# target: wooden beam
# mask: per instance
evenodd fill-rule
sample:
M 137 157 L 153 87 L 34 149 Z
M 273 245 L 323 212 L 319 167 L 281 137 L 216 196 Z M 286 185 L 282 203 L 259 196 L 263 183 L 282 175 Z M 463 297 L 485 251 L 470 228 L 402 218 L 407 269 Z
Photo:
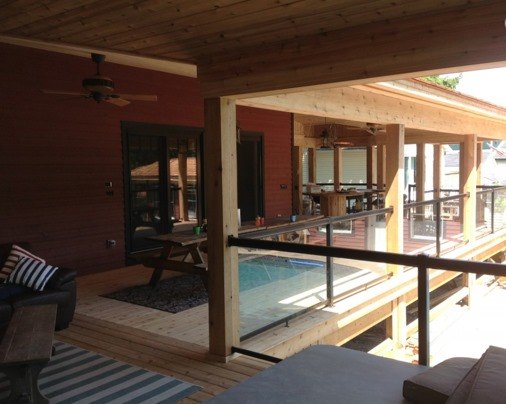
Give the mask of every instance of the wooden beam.
M 469 198 L 464 198 L 463 207 L 463 236 L 466 241 L 472 241 L 475 239 L 476 217 L 476 187 L 477 183 L 476 166 L 477 135 L 468 135 L 460 145 L 461 164 L 460 169 L 460 193 L 470 193 Z
M 366 148 L 366 184 L 368 189 L 372 189 L 374 180 L 373 176 L 374 170 L 374 149 L 371 145 Z
M 407 339 L 407 309 L 406 296 L 403 295 L 392 301 L 392 316 L 390 320 L 391 324 L 391 337 L 394 344 L 396 348 L 400 348 L 406 345 Z
M 334 189 L 335 191 L 339 191 L 341 186 L 343 169 L 342 162 L 343 164 L 342 152 L 342 148 L 338 147 L 336 147 L 333 154 L 334 158 Z
M 424 194 L 425 188 L 425 144 L 419 142 L 416 146 L 417 153 L 416 156 L 416 171 L 415 175 L 416 175 L 415 179 L 416 187 L 416 201 L 425 201 L 425 192 Z
M 441 108 L 436 105 L 426 105 L 413 98 L 409 100 L 396 98 L 395 93 L 390 96 L 366 90 L 347 87 L 277 95 L 245 99 L 239 100 L 238 104 L 254 107 L 331 118 L 341 120 L 364 122 L 377 122 L 385 124 L 403 124 L 406 128 L 432 132 L 427 134 L 420 140 L 421 132 L 415 133 L 412 137 L 408 136 L 408 141 L 413 144 L 422 141 L 426 143 L 453 143 L 462 141 L 462 135 L 470 133 L 486 133 L 489 138 L 493 138 L 506 140 L 506 119 L 493 119 L 456 108 L 452 109 Z
M 209 311 L 209 346 L 210 354 L 220 359 L 226 359 L 231 353 L 231 347 L 239 344 L 239 300 L 238 277 L 238 258 L 237 247 L 228 247 L 227 242 L 228 235 L 238 235 L 237 200 L 237 175 L 236 110 L 234 101 L 222 98 L 204 99 L 205 125 L 204 147 L 205 153 L 204 165 L 205 169 L 204 181 L 208 227 Z
M 477 185 L 482 185 L 482 162 L 483 164 L 482 157 L 483 144 L 484 143 L 478 142 L 476 146 L 476 165 L 477 169 L 476 174 L 476 181 Z
M 316 177 L 317 179 L 316 170 L 316 149 L 314 148 L 309 148 L 308 151 L 308 181 L 312 183 L 316 183 Z
M 377 188 L 380 189 L 384 189 L 385 184 L 385 180 L 386 154 L 385 156 L 386 149 L 384 145 L 378 145 L 377 148 Z
M 106 55 L 107 61 L 123 65 L 174 74 L 187 77 L 197 78 L 197 67 L 192 64 L 158 58 L 148 57 L 135 55 L 124 52 L 112 51 L 108 49 L 99 47 L 86 47 L 47 41 L 10 36 L 0 35 L 0 42 L 20 46 L 60 53 L 83 57 L 89 60 L 91 52 Z
M 284 42 L 264 46 L 261 51 L 256 47 L 240 49 L 240 53 L 224 52 L 201 61 L 198 66 L 198 75 L 202 82 L 203 96 L 250 95 L 297 88 L 304 89 L 313 86 L 331 86 L 383 81 L 408 77 L 420 77 L 428 74 L 472 70 L 478 67 L 497 67 L 506 65 L 504 56 L 506 52 L 506 31 L 504 27 L 504 16 L 506 12 L 506 3 L 502 0 L 490 0 L 439 9 L 435 12 L 389 20 L 379 23 L 364 25 L 313 36 L 303 36 L 290 42 Z
M 386 138 L 386 186 L 385 207 L 393 206 L 394 210 L 392 214 L 387 215 L 386 231 L 387 233 L 387 252 L 403 253 L 403 201 L 404 179 L 404 127 L 401 125 L 387 125 L 386 128 L 387 133 Z M 396 266 L 392 266 L 388 271 L 397 272 Z
M 442 145 L 438 144 L 434 144 L 433 147 L 433 182 L 434 198 L 436 199 L 440 197 L 441 193 L 440 191 L 442 186 L 442 175 L 443 153 L 443 149 Z

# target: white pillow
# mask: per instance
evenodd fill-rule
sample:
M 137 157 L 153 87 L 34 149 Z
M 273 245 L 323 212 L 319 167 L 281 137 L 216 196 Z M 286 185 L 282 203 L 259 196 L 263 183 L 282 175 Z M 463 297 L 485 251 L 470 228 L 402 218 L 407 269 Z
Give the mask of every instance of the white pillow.
M 22 257 L 18 262 L 14 269 L 10 274 L 6 282 L 26 286 L 36 291 L 43 291 L 47 283 L 51 277 L 58 269 L 58 267 L 52 266 L 40 261 L 27 257 Z

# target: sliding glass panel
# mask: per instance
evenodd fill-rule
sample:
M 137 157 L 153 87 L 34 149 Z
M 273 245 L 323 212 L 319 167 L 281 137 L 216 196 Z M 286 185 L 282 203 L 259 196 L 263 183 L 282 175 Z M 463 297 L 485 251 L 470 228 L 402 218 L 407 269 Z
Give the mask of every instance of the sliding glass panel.
M 130 175 L 129 197 L 130 207 L 130 236 L 131 250 L 136 251 L 148 248 L 153 244 L 146 240 L 146 237 L 158 234 L 162 232 L 162 217 L 160 211 L 161 201 L 163 198 L 160 178 L 159 163 L 162 144 L 159 137 L 153 136 L 144 136 L 130 135 L 128 140 L 129 144 L 128 160 L 129 164 L 128 170 Z

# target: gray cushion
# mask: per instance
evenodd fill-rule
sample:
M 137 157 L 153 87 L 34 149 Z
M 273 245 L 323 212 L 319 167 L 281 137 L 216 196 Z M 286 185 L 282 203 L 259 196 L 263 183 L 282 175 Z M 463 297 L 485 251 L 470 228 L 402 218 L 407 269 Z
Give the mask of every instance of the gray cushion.
M 308 348 L 272 366 L 208 401 L 214 404 L 257 404 L 300 404 L 337 403 L 356 404 L 372 403 L 377 404 L 399 404 L 408 402 L 402 397 L 402 384 L 404 379 L 425 371 L 427 367 L 402 362 L 336 346 L 317 345 Z
M 445 403 L 446 401 L 469 371 L 477 362 L 477 359 L 461 357 L 457 357 L 448 359 L 420 374 L 418 374 L 404 381 L 403 386 L 403 396 L 411 402 L 419 404 L 425 404 L 429 403 L 434 404 Z
M 506 403 L 506 383 L 504 382 L 506 375 L 506 350 L 502 348 L 490 346 L 477 363 L 465 377 L 451 396 L 448 401 L 449 404 L 467 403 L 472 404 L 481 404 L 483 403 L 492 404 Z

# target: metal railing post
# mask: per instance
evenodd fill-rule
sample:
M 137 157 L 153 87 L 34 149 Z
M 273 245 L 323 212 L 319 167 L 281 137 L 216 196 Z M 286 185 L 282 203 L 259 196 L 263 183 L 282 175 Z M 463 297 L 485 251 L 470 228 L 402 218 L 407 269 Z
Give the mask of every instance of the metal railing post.
M 429 286 L 429 275 L 426 263 L 426 256 L 422 254 L 419 256 L 420 262 L 418 266 L 418 326 L 419 348 L 419 365 L 429 366 L 430 359 L 429 358 L 430 349 L 429 332 L 430 299 Z
M 441 218 L 441 210 L 442 206 L 440 201 L 436 202 L 436 256 L 440 258 L 441 248 Z
M 326 256 L 326 268 L 327 300 L 327 304 L 332 307 L 334 294 L 333 287 L 333 257 Z M 333 224 L 329 222 L 326 226 L 326 244 L 329 248 L 333 246 Z

